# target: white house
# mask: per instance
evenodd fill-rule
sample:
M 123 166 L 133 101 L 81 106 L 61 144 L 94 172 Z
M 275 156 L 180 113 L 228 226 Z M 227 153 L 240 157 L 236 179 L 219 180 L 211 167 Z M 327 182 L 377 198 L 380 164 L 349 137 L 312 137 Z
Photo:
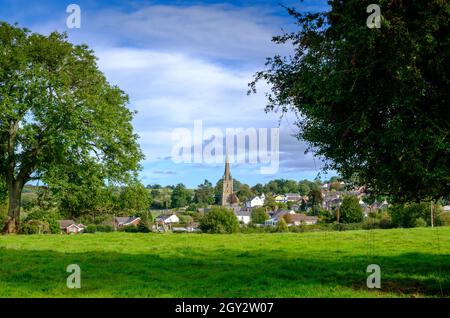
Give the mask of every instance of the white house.
M 131 216 L 133 217 L 116 217 L 114 218 L 115 226 L 116 228 L 120 228 L 126 226 L 138 226 L 141 221 L 142 220 L 138 217 L 137 217 Z
M 289 193 L 285 195 L 285 202 L 297 202 L 301 200 L 302 198 L 303 197 L 299 194 L 295 193 Z
M 60 227 L 61 233 L 71 234 L 72 233 L 79 233 L 84 231 L 85 227 L 83 224 L 77 224 L 72 220 L 59 220 L 58 222 Z
M 249 200 L 245 203 L 246 208 L 260 207 L 264 205 L 265 201 L 265 195 L 263 194 L 260 196 L 256 196 Z
M 180 221 L 179 217 L 177 215 L 173 214 L 169 215 L 160 215 L 157 217 L 156 217 L 155 221 L 159 223 L 170 224 L 175 223 L 179 223 Z
M 247 210 L 239 210 L 234 212 L 239 222 L 244 224 L 246 225 L 250 223 L 251 221 L 251 212 Z

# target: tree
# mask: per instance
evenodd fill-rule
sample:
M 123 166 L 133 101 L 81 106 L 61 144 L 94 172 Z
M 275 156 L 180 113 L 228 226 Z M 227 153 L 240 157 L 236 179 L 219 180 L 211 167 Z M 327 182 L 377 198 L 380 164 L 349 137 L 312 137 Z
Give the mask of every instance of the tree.
M 6 181 L 9 199 L 8 218 L 4 229 L 4 233 L 16 233 L 19 227 L 21 194 L 24 186 L 28 181 L 38 178 L 51 187 L 69 175 L 77 175 L 87 171 L 96 172 L 92 175 L 85 175 L 86 178 L 96 177 L 104 182 L 127 182 L 134 177 L 143 156 L 138 146 L 131 122 L 134 115 L 126 106 L 128 99 L 127 95 L 118 88 L 109 84 L 103 74 L 99 71 L 94 54 L 86 45 L 73 45 L 67 41 L 67 35 L 54 32 L 47 37 L 6 23 L 0 23 L 0 178 Z
M 260 183 L 257 184 L 251 188 L 252 192 L 259 196 L 260 195 L 262 195 L 265 191 L 264 186 Z
M 250 199 L 255 195 L 249 186 L 250 185 L 245 184 L 241 184 L 238 191 L 237 190 L 237 195 L 240 201 L 240 202 L 244 202 Z
M 308 195 L 311 190 L 310 184 L 311 182 L 307 180 L 302 180 L 304 181 L 300 181 L 298 185 L 298 190 L 299 194 L 303 196 Z
M 214 189 L 212 185 L 212 183 L 205 179 L 204 183 L 199 185 L 197 189 L 195 190 L 194 195 L 194 202 L 203 205 L 209 205 L 214 203 L 215 199 L 214 193 Z
M 199 226 L 202 231 L 208 233 L 230 233 L 237 232 L 239 228 L 239 224 L 237 219 L 233 211 L 225 208 L 216 206 L 211 209 L 211 211 L 207 212 L 200 220 Z
M 184 184 L 180 183 L 173 189 L 171 197 L 172 207 L 174 208 L 178 208 L 187 206 L 190 203 L 191 199 L 191 192 L 186 188 Z
M 363 212 L 358 199 L 356 196 L 346 195 L 343 199 L 341 206 L 339 208 L 339 222 L 344 223 L 358 223 L 362 221 L 363 217 Z
M 393 225 L 397 227 L 409 228 L 417 226 L 417 222 L 422 223 L 424 222 L 417 220 L 421 219 L 426 222 L 426 224 L 430 225 L 431 221 L 430 202 L 423 202 L 417 203 L 413 202 L 411 203 L 401 204 L 397 204 L 389 208 L 388 212 L 391 217 Z M 434 223 L 439 226 L 440 223 L 440 209 L 436 208 L 434 212 Z
M 318 188 L 313 188 L 308 195 L 308 200 L 312 207 L 314 214 L 317 214 L 318 209 L 319 209 L 323 202 L 323 198 L 321 190 Z
M 265 196 L 264 207 L 266 207 L 271 211 L 276 211 L 278 206 L 277 207 L 277 202 L 275 200 L 274 196 L 270 193 L 269 193 Z
M 332 0 L 329 12 L 313 13 L 301 13 L 289 8 L 288 13 L 295 18 L 299 27 L 298 31 L 274 37 L 273 42 L 280 44 L 293 43 L 296 51 L 292 57 L 285 58 L 278 56 L 268 59 L 266 70 L 256 73 L 254 81 L 250 85 L 250 92 L 256 92 L 256 83 L 261 80 L 272 85 L 267 111 L 295 112 L 300 119 L 298 137 L 309 144 L 309 149 L 327 160 L 326 168 L 335 169 L 346 181 L 355 177 L 358 182 L 378 194 L 392 195 L 393 200 L 400 202 L 439 199 L 450 194 L 450 121 L 450 104 L 448 62 L 450 47 L 449 39 L 450 3 L 442 0 L 380 1 L 383 20 L 380 28 L 369 29 L 366 25 L 368 0 Z
M 276 227 L 276 231 L 279 232 L 288 232 L 289 230 L 289 228 L 284 218 L 283 217 L 279 219 Z
M 267 213 L 265 208 L 261 207 L 259 208 L 254 208 L 252 211 L 251 216 L 251 220 L 253 224 L 264 224 L 266 220 L 270 219 L 269 218 L 269 216 Z
M 125 211 L 129 214 L 134 214 L 141 212 L 146 212 L 150 209 L 151 203 L 151 199 L 149 191 L 140 183 L 135 183 L 121 188 L 118 197 L 116 207 L 121 211 Z

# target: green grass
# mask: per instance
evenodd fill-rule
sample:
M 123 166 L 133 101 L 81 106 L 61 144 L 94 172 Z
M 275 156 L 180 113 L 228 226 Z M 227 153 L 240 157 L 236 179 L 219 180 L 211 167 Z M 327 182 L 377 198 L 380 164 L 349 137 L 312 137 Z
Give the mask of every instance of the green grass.
M 267 234 L 208 235 L 204 234 L 136 234 L 118 233 L 73 235 L 0 236 L 0 297 L 438 297 L 450 295 L 450 227 L 435 229 L 403 229 L 363 231 Z M 366 286 L 367 264 L 380 264 L 382 273 L 381 290 L 369 290 Z M 81 268 L 81 289 L 67 289 L 66 284 L 66 267 L 70 264 L 78 264 Z

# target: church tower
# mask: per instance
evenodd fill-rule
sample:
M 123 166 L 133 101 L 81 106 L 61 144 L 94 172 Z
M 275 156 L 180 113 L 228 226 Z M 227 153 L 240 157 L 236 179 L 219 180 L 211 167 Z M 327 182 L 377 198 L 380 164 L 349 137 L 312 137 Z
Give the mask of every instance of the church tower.
M 227 151 L 226 157 L 225 170 L 224 175 L 222 181 L 223 181 L 222 202 L 222 206 L 228 206 L 232 204 L 234 202 L 231 202 L 233 191 L 233 180 L 230 173 L 230 167 L 228 155 Z

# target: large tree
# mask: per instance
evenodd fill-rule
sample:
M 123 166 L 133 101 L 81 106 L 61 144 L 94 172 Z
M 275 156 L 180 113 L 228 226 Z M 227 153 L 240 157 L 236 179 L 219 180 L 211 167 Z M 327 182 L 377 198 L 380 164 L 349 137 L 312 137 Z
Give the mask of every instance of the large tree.
M 203 184 L 200 184 L 194 193 L 194 202 L 203 205 L 209 205 L 214 203 L 215 201 L 215 195 L 214 188 L 212 185 L 212 183 L 205 179 Z
M 84 183 L 93 178 L 109 183 L 117 182 L 122 183 L 133 179 L 143 156 L 138 146 L 131 122 L 134 114 L 127 108 L 128 96 L 117 87 L 110 85 L 102 73 L 98 68 L 94 54 L 86 45 L 74 45 L 68 42 L 65 34 L 51 33 L 48 37 L 5 23 L 0 23 L 0 177 L 6 182 L 9 199 L 8 219 L 3 232 L 10 233 L 17 232 L 20 218 L 20 204 L 23 185 L 37 177 L 50 186 L 55 184 L 61 186 L 77 179 Z M 82 179 L 76 178 L 82 174 Z
M 256 82 L 263 79 L 271 85 L 272 91 L 269 95 L 268 111 L 295 112 L 298 116 L 299 138 L 308 142 L 312 151 L 328 160 L 327 168 L 336 169 L 347 180 L 354 179 L 375 193 L 391 195 L 396 201 L 435 199 L 447 196 L 450 192 L 450 88 L 448 60 L 450 55 L 450 2 L 440 0 L 413 0 L 409 1 L 383 0 L 378 1 L 382 13 L 381 28 L 368 28 L 366 22 L 369 16 L 365 9 L 374 1 L 368 0 L 329 1 L 330 8 L 329 12 L 311 13 L 301 13 L 293 9 L 287 9 L 296 20 L 300 30 L 275 37 L 274 41 L 279 44 L 293 43 L 295 50 L 291 57 L 276 56 L 268 60 L 266 70 L 257 73 L 254 82 L 250 83 L 250 89 L 254 91 Z
M 347 195 L 343 197 L 343 201 L 341 205 L 338 209 L 339 209 L 339 222 L 346 223 L 357 223 L 362 221 L 363 217 L 363 212 L 361 207 L 359 203 L 359 199 L 355 196 Z

